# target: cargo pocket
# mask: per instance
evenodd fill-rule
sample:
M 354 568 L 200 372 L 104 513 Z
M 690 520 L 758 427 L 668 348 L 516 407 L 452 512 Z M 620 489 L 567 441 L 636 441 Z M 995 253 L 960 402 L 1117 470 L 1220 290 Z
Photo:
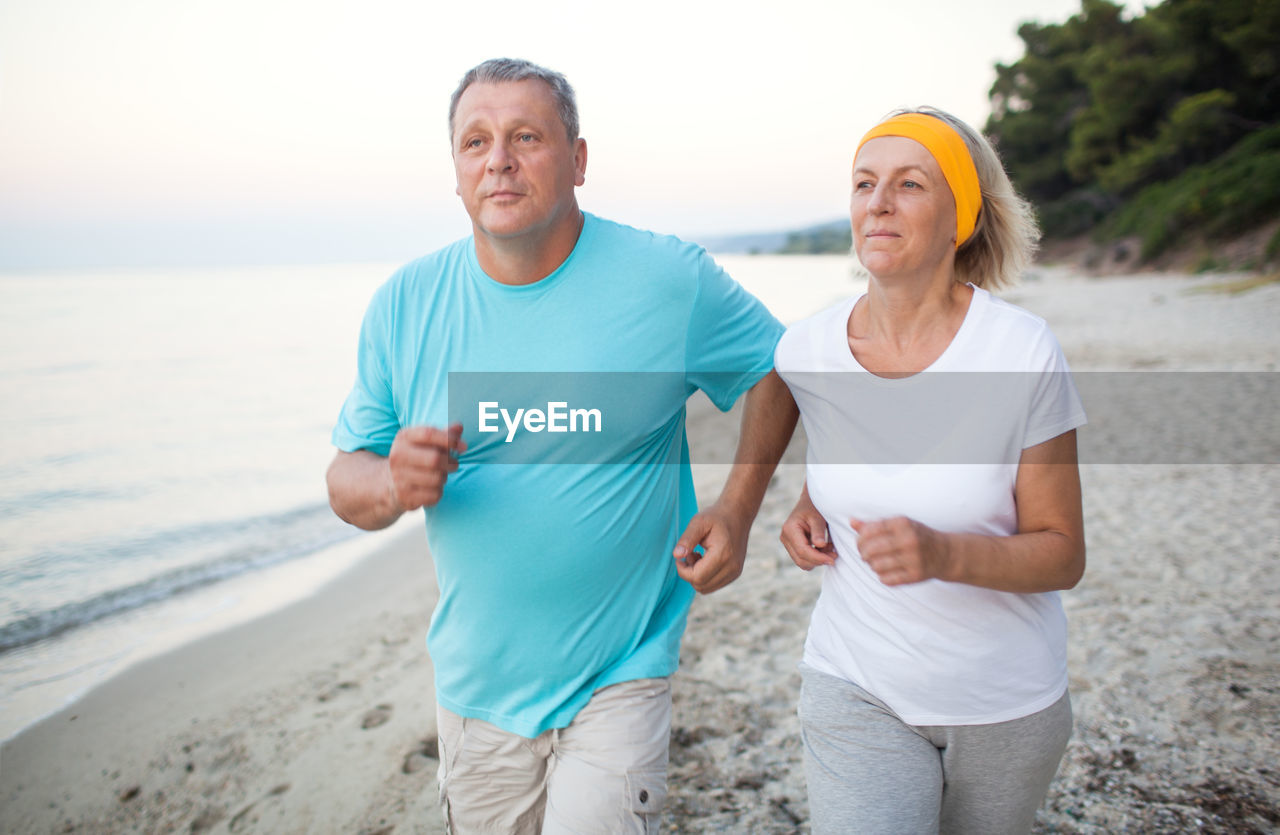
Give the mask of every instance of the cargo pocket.
M 660 820 L 667 792 L 666 773 L 664 769 L 631 772 L 626 775 L 627 801 L 630 809 L 642 822 L 642 831 L 650 835 L 656 835 L 659 831 Z
M 448 792 L 448 776 L 445 769 L 444 749 L 441 745 L 440 750 L 441 761 L 437 774 L 438 784 L 437 789 L 439 809 L 443 819 L 445 835 L 453 835 L 452 817 Z
M 447 716 L 438 716 L 437 731 L 437 752 L 439 759 L 437 774 L 439 807 L 444 821 L 446 835 L 452 835 L 454 830 L 448 789 L 451 775 L 455 766 L 458 752 L 461 748 L 465 725 L 465 720 L 455 715 Z

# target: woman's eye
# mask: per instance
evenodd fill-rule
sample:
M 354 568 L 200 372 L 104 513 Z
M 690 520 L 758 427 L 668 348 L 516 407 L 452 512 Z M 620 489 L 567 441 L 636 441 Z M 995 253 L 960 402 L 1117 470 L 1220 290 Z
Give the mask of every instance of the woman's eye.
M 919 184 L 917 182 L 910 180 L 906 180 L 903 187 L 911 189 L 919 188 Z

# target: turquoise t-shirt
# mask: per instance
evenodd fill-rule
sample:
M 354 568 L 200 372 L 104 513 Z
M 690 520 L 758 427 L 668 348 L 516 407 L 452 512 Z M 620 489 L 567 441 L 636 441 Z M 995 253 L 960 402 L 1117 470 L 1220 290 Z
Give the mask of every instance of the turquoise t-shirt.
M 773 349 L 784 329 L 762 304 L 729 278 L 700 247 L 586 215 L 576 249 L 554 273 L 531 285 L 509 287 L 482 272 L 470 237 L 405 266 L 377 291 L 367 311 L 360 338 L 357 379 L 332 435 L 336 447 L 386 455 L 401 426 L 462 424 L 467 447 L 438 504 L 426 511 L 427 533 L 441 591 L 428 634 L 439 703 L 461 716 L 479 718 L 526 737 L 569 724 L 595 690 L 614 683 L 674 673 L 692 590 L 676 573 L 670 551 L 696 508 L 685 435 L 685 400 L 700 388 L 722 410 L 772 368 Z

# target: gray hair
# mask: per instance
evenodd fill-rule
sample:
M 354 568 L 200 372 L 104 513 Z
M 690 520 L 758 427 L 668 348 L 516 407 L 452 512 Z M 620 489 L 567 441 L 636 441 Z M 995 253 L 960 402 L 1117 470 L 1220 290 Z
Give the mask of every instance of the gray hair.
M 973 234 L 957 249 L 955 257 L 955 280 L 961 283 L 972 282 L 975 286 L 996 289 L 1013 284 L 1030 264 L 1039 245 L 1040 233 L 1034 207 L 1016 192 L 992 144 L 980 133 L 956 117 L 935 108 L 926 106 L 896 111 L 892 115 L 904 113 L 920 113 L 937 118 L 953 128 L 963 140 L 975 165 L 981 193 L 982 204 Z
M 485 61 L 467 72 L 452 95 L 449 110 L 449 129 L 451 140 L 454 133 L 456 112 L 459 100 L 468 87 L 476 83 L 496 84 L 533 80 L 540 80 L 549 87 L 555 99 L 559 116 L 571 142 L 577 139 L 579 134 L 579 123 L 575 92 L 563 74 L 542 67 L 526 60 L 518 59 L 500 58 Z

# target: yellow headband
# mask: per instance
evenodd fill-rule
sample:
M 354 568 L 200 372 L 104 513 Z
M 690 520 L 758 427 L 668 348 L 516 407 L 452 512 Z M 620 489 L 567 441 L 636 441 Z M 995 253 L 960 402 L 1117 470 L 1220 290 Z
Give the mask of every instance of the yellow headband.
M 894 136 L 912 139 L 925 147 L 938 163 L 953 195 L 957 217 L 957 248 L 973 234 L 981 204 L 981 192 L 976 168 L 964 140 L 952 127 L 939 118 L 920 113 L 907 113 L 895 116 L 873 127 L 860 141 L 858 150 L 870 139 L 886 136 Z

